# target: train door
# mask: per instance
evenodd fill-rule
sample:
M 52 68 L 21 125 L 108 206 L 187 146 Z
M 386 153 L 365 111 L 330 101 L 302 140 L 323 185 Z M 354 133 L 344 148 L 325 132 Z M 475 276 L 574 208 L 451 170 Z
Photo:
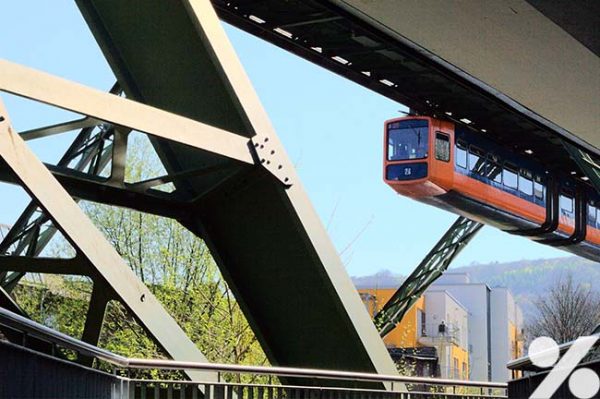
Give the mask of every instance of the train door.
M 432 157 L 430 157 L 430 179 L 439 186 L 447 190 L 451 189 L 453 184 L 454 166 L 454 142 L 455 138 L 454 131 L 454 124 L 450 122 L 440 120 L 432 119 L 432 123 L 430 132 L 431 136 L 430 142 Z

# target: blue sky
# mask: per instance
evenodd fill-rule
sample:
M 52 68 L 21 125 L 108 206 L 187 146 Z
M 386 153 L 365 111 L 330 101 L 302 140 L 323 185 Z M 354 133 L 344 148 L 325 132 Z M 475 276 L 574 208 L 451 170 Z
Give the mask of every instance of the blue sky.
M 385 268 L 397 273 L 409 273 L 419 262 L 456 218 L 453 214 L 399 196 L 382 182 L 382 132 L 384 120 L 401 115 L 405 107 L 309 63 L 269 44 L 230 27 L 225 28 L 258 94 L 301 177 L 308 194 L 322 219 L 350 274 L 363 276 Z M 49 2 L 28 0 L 8 3 L 3 9 L 4 20 L 0 27 L 0 58 L 20 63 L 104 90 L 112 85 L 114 77 L 73 2 L 64 0 Z M 486 226 L 455 261 L 454 265 L 563 256 L 568 254 Z M 21 130 L 70 119 L 73 115 L 1 93 L 0 98 L 6 103 L 15 128 Z M 26 204 L 27 197 L 17 189 L 0 185 L 0 223 L 11 223 Z M 74 135 L 69 134 L 55 138 L 31 142 L 32 148 L 45 161 L 57 160 Z

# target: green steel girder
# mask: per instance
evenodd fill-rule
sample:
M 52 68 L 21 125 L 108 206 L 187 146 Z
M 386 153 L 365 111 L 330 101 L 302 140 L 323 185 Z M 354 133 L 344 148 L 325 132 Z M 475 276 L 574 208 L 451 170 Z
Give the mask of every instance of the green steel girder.
M 177 359 L 206 361 L 205 357 L 144 284 L 136 276 L 102 234 L 85 215 L 76 202 L 59 182 L 27 146 L 19 134 L 15 132 L 10 123 L 8 113 L 0 100 L 0 157 L 38 206 L 45 212 L 56 227 L 73 246 L 79 257 L 94 270 L 91 275 L 94 280 L 94 291 L 83 335 L 84 339 L 97 340 L 100 330 L 107 300 L 117 299 L 126 306 L 131 313 L 150 333 L 151 337 L 171 356 Z M 217 374 L 210 372 L 185 370 L 186 374 L 193 379 L 217 381 Z M 81 359 L 89 364 L 89 360 Z
M 389 300 L 375 316 L 374 321 L 379 330 L 381 336 L 384 337 L 395 328 L 410 308 L 433 282 L 443 274 L 452 261 L 471 240 L 483 226 L 482 224 L 461 216 L 454 223 Z
M 111 159 L 113 154 L 112 145 L 104 146 L 110 136 L 115 136 L 116 129 L 110 125 L 103 125 L 99 122 L 90 123 L 82 128 L 76 138 L 57 164 L 57 168 L 98 175 Z M 9 255 L 13 257 L 26 256 L 30 258 L 39 256 L 55 234 L 57 230 L 53 224 L 46 224 L 51 220 L 48 216 L 35 202 L 31 201 L 0 243 L 0 255 Z M 16 271 L 11 273 L 0 269 L 0 287 L 4 288 L 7 292 L 11 292 L 18 282 L 24 275 L 25 271 Z M 46 128 L 34 129 L 35 135 L 28 131 L 20 135 L 25 139 L 34 139 L 57 133 L 56 125 Z M 117 94 L 121 92 L 118 83 L 111 88 L 110 93 Z M 68 127 L 79 128 L 77 124 L 66 123 L 67 129 L 59 132 L 68 131 Z M 112 162 L 116 165 L 124 164 L 124 158 L 122 162 Z M 69 166 L 76 161 L 75 165 Z M 97 129 L 98 125 L 102 126 Z
M 77 4 L 128 98 L 221 129 L 221 142 L 229 132 L 251 144 L 255 163 L 251 165 L 236 162 L 237 174 L 226 178 L 215 176 L 211 182 L 193 178 L 173 183 L 177 190 L 195 199 L 187 215 L 179 222 L 206 241 L 220 269 L 272 364 L 389 373 L 396 371 L 394 365 L 363 307 L 336 251 L 302 187 L 300 181 L 225 34 L 209 1 L 132 1 L 76 0 Z M 205 167 L 229 166 L 231 159 L 158 137 L 150 138 L 169 175 Z

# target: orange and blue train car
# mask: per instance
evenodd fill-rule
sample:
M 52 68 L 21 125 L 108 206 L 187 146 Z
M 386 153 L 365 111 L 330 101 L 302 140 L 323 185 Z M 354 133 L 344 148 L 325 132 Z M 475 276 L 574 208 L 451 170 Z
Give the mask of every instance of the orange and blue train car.
M 525 236 L 544 244 L 560 247 L 571 252 L 596 261 L 600 261 L 600 196 L 589 184 L 563 171 L 549 170 L 529 154 L 510 151 L 484 135 L 460 124 L 430 117 L 412 116 L 385 121 L 384 158 L 384 181 L 398 193 L 417 200 L 501 229 L 510 233 Z

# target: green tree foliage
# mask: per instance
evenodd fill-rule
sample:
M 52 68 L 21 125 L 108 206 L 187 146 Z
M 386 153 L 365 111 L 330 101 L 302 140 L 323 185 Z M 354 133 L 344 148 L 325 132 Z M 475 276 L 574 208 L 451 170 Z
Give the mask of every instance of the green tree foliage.
M 86 313 L 91 293 L 91 281 L 87 278 L 47 275 L 42 279 L 38 276 L 32 276 L 27 280 L 16 287 L 12 294 L 22 309 L 35 320 L 47 326 L 74 337 L 80 337 L 83 331 Z

